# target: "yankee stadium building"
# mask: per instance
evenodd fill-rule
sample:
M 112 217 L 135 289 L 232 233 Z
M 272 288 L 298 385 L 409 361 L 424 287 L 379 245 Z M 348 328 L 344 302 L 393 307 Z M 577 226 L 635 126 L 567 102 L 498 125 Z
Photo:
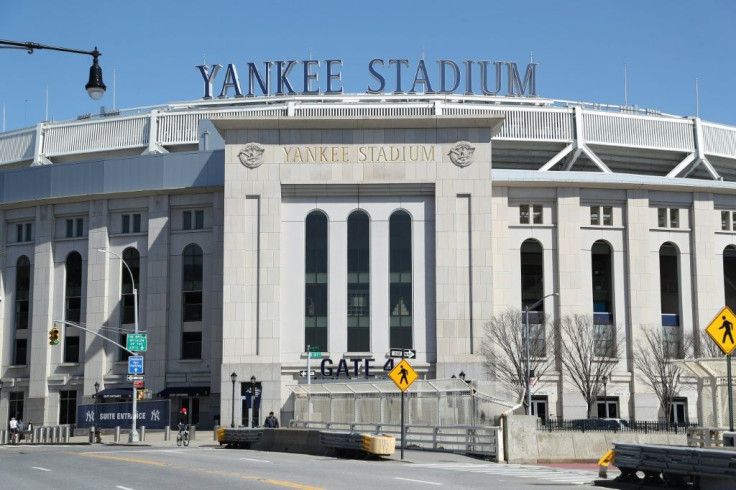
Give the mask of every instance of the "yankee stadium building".
M 171 412 L 188 406 L 193 422 L 205 428 L 232 420 L 248 425 L 246 399 L 255 388 L 262 414 L 274 410 L 286 423 L 295 417 L 292 386 L 306 382 L 304 369 L 312 384 L 384 379 L 395 349 L 407 350 L 421 379 L 446 379 L 463 371 L 480 391 L 492 391 L 496 375 L 485 367 L 480 353 L 489 320 L 505 310 L 529 307 L 554 319 L 578 313 L 623 335 L 603 403 L 609 416 L 649 420 L 666 419 L 653 390 L 640 379 L 632 358 L 645 328 L 661 328 L 674 343 L 703 329 L 724 305 L 736 306 L 736 127 L 644 110 L 546 99 L 537 96 L 535 64 L 520 71 L 514 62 L 440 60 L 434 77 L 423 61 L 374 60 L 367 66 L 365 94 L 343 94 L 340 60 L 304 60 L 198 67 L 192 79 L 204 89 L 201 100 L 46 123 L 0 134 L 0 325 L 0 421 L 16 415 L 37 424 L 77 424 L 77 407 L 107 396 L 127 398 L 130 389 L 128 352 L 120 348 L 135 330 L 146 334 L 144 389 L 154 399 L 171 399 Z M 583 419 L 587 406 L 557 364 L 533 385 L 533 406 L 539 415 Z M 697 382 L 688 382 L 677 396 L 670 419 L 700 421 Z M 51 328 L 59 328 L 58 343 L 48 341 Z

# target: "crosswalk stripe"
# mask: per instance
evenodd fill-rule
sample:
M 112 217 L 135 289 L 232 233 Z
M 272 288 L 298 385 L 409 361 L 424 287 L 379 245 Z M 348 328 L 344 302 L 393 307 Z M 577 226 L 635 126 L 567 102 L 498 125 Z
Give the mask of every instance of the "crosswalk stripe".
M 428 464 L 418 464 L 414 467 L 436 468 L 460 472 L 477 473 L 482 473 L 492 475 L 500 475 L 534 479 L 557 483 L 563 483 L 579 485 L 592 484 L 595 476 L 589 472 L 580 470 L 557 468 L 553 467 L 495 464 L 496 463 L 482 464 L 465 463 L 451 464 L 444 464 L 430 463 Z

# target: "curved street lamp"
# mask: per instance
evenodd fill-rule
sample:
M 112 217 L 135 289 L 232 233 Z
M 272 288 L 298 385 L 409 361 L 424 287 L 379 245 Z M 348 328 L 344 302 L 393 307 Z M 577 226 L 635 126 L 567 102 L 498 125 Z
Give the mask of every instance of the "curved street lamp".
M 46 45 L 30 42 L 19 42 L 0 39 L 0 48 L 13 49 L 25 49 L 30 55 L 36 50 L 43 49 L 57 51 L 75 53 L 89 55 L 93 57 L 93 63 L 90 69 L 88 82 L 85 86 L 89 96 L 94 100 L 99 100 L 107 89 L 102 79 L 102 70 L 98 63 L 98 59 L 101 54 L 96 48 L 92 51 L 86 51 Z
M 98 252 L 110 254 L 118 258 L 123 264 L 127 270 L 130 276 L 133 289 L 134 309 L 134 331 L 137 336 L 138 332 L 138 292 L 135 283 L 135 278 L 129 266 L 120 254 L 108 249 L 100 248 Z M 132 424 L 129 442 L 139 442 L 139 434 L 137 430 L 137 390 L 135 382 L 133 380 L 132 405 Z
M 526 380 L 527 402 L 527 415 L 531 415 L 531 386 L 530 377 L 531 373 L 530 350 L 530 342 L 529 338 L 530 334 L 529 319 L 529 311 L 541 304 L 547 297 L 559 295 L 558 293 L 554 292 L 543 297 L 531 305 L 527 305 L 525 308 L 525 340 L 526 362 Z

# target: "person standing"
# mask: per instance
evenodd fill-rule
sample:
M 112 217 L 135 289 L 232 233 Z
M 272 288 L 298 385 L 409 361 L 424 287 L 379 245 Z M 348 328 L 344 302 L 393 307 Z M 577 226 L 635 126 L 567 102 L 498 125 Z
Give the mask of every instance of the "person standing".
M 278 428 L 279 424 L 278 419 L 274 416 L 274 412 L 270 412 L 268 416 L 265 420 L 264 422 L 264 426 L 268 428 Z
M 10 443 L 12 444 L 17 443 L 18 423 L 15 417 L 13 416 L 10 420 L 9 424 L 10 436 Z

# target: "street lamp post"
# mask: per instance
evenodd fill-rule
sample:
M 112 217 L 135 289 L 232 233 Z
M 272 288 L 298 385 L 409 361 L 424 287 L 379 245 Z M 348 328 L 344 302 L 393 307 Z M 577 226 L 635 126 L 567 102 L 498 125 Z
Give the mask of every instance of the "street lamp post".
M 235 403 L 235 386 L 237 379 L 237 375 L 234 371 L 230 376 L 231 377 L 232 385 L 232 396 L 231 419 L 231 428 L 235 427 L 234 423 Z
M 248 410 L 248 414 L 249 418 L 248 427 L 253 429 L 253 416 L 254 408 L 253 408 L 255 401 L 255 386 L 256 378 L 253 374 L 250 379 L 251 385 L 251 395 L 250 404 Z
M 130 268 L 121 255 L 111 250 L 102 248 L 97 250 L 103 253 L 107 253 L 115 256 L 121 261 L 127 270 L 131 278 L 131 283 L 133 288 L 134 310 L 134 330 L 135 334 L 138 334 L 138 292 L 135 283 L 135 278 Z M 129 442 L 139 442 L 139 435 L 137 429 L 137 388 L 134 379 L 133 383 L 132 402 L 132 421 L 131 432 L 129 438 Z
M 94 407 L 95 405 L 94 431 L 95 441 L 100 444 L 101 441 L 101 431 L 99 425 L 98 400 L 99 402 L 98 394 L 100 386 L 100 382 L 95 382 L 94 386 L 95 390 L 95 402 Z
M 531 386 L 530 377 L 531 373 L 530 350 L 530 342 L 529 311 L 539 305 L 548 297 L 558 295 L 556 292 L 546 295 L 531 305 L 527 305 L 525 308 L 525 341 L 526 363 L 526 380 L 527 402 L 527 415 L 531 415 Z
M 93 63 L 90 69 L 90 73 L 88 82 L 85 86 L 89 96 L 94 100 L 100 99 L 106 90 L 106 87 L 102 80 L 102 70 L 98 63 L 98 59 L 101 54 L 96 48 L 92 51 L 87 51 L 51 46 L 30 42 L 21 42 L 5 40 L 0 40 L 0 48 L 13 49 L 25 49 L 30 55 L 36 50 L 44 49 L 56 51 L 73 53 L 89 55 L 93 57 Z
M 602 381 L 604 389 L 604 405 L 605 409 L 604 410 L 605 418 L 609 418 L 609 410 L 607 402 L 607 386 L 608 378 L 607 374 L 602 376 Z

